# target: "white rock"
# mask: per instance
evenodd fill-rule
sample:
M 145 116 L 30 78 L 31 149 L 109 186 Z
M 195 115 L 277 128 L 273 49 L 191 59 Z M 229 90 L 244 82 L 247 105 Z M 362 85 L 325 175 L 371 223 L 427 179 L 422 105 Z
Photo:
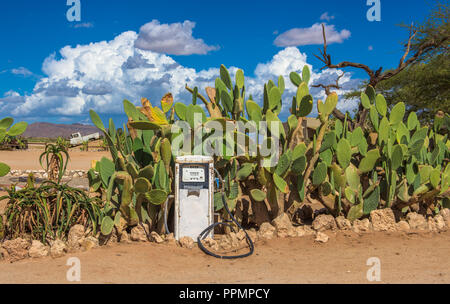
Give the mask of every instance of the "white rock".
M 440 214 L 436 216 L 435 215 L 434 222 L 435 220 L 435 225 L 437 229 L 437 230 L 442 231 L 446 230 L 446 224 L 444 218 Z
M 65 243 L 63 241 L 59 240 L 55 240 L 52 244 L 50 250 L 50 255 L 54 258 L 56 258 L 64 256 L 67 251 L 67 247 Z
M 357 233 L 368 232 L 371 230 L 371 224 L 368 218 L 361 220 L 355 220 L 353 223 L 353 225 L 352 230 Z
M 88 251 L 94 248 L 100 247 L 99 246 L 99 241 L 97 238 L 90 236 L 85 238 L 84 237 L 81 241 L 80 239 L 80 244 L 83 251 Z
M 289 234 L 289 230 L 292 229 L 292 224 L 289 217 L 286 213 L 283 213 L 273 220 L 272 223 L 276 230 L 277 236 L 283 238 L 287 237 Z
M 313 229 L 317 231 L 320 231 L 333 230 L 337 228 L 336 222 L 333 216 L 331 215 L 321 214 L 315 218 L 313 222 Z
M 49 251 L 49 247 L 44 245 L 44 244 L 39 241 L 35 240 L 33 240 L 30 248 L 28 252 L 29 256 L 33 258 L 35 258 L 44 257 L 48 255 Z
M 149 229 L 147 224 L 139 224 L 131 230 L 131 239 L 132 241 L 143 242 L 147 242 L 148 240 L 147 236 L 149 233 Z
M 152 231 L 150 235 L 151 236 L 151 240 L 154 242 L 155 242 L 159 244 L 164 242 L 164 239 L 157 233 L 158 232 Z
M 395 231 L 396 229 L 396 223 L 394 214 L 391 208 L 384 208 L 386 209 L 373 210 L 370 214 L 370 219 L 372 223 L 374 232 L 375 231 Z
M 397 230 L 402 232 L 406 232 L 410 231 L 410 226 L 407 221 L 401 220 L 403 221 L 400 221 L 396 224 L 397 228 Z
M 261 224 L 260 228 L 258 232 L 258 238 L 268 240 L 273 238 L 275 233 L 276 228 L 269 223 L 268 222 L 264 222 L 266 223 Z
M 322 232 L 317 232 L 315 240 L 317 242 L 324 243 L 328 242 L 329 238 L 330 237 L 326 234 Z
M 80 247 L 80 240 L 84 239 L 85 231 L 85 227 L 77 224 L 72 227 L 69 232 L 68 236 L 68 240 L 67 244 L 70 250 L 78 250 Z
M 340 216 L 336 218 L 336 222 L 337 226 L 340 230 L 351 230 L 352 226 L 351 222 L 349 220 L 342 216 Z
M 411 230 L 421 230 L 423 231 L 428 229 L 428 224 L 426 220 L 423 216 L 419 214 L 414 212 L 411 212 L 407 214 L 407 220 L 410 226 Z
M 20 260 L 25 258 L 28 257 L 28 250 L 30 246 L 30 242 L 26 240 L 21 238 L 15 238 L 17 239 L 4 241 L 2 245 L 2 246 L 7 252 L 8 253 L 11 260 L 14 261 Z
M 180 237 L 179 243 L 181 247 L 190 249 L 194 248 L 195 244 L 193 239 L 189 237 L 182 237 L 181 239 Z

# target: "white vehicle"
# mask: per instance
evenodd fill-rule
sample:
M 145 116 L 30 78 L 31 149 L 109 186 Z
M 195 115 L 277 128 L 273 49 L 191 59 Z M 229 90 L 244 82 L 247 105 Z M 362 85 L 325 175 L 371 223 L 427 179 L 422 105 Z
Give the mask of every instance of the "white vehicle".
M 84 136 L 81 136 L 80 132 L 78 132 L 73 134 L 72 134 L 70 138 L 70 145 L 73 146 L 80 145 L 84 142 L 88 142 L 87 141 L 100 139 L 100 133 L 95 133 Z

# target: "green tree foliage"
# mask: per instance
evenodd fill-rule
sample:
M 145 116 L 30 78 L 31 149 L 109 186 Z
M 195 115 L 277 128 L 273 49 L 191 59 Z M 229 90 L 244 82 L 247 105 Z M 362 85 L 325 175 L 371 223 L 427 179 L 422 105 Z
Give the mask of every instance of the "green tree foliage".
M 407 103 L 407 112 L 415 111 L 420 120 L 426 121 L 432 119 L 438 111 L 442 111 L 446 113 L 450 113 L 450 59 L 448 54 L 440 54 L 435 56 L 426 62 L 421 62 L 411 66 L 402 72 L 392 78 L 380 83 L 377 87 L 377 90 L 386 97 L 388 104 L 393 105 L 403 101 Z

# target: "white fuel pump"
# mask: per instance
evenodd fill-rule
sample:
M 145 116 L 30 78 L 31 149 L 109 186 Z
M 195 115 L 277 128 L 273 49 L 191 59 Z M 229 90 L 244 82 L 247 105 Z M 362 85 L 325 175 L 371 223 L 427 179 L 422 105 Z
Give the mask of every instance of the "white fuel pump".
M 190 155 L 186 156 L 180 156 L 176 158 L 175 165 L 175 207 L 174 234 L 176 241 L 183 237 L 189 237 L 196 240 L 200 233 L 213 224 L 214 218 L 214 202 L 213 198 L 214 192 L 214 169 L 213 158 L 209 156 L 203 156 Z M 213 229 L 208 236 L 213 238 Z

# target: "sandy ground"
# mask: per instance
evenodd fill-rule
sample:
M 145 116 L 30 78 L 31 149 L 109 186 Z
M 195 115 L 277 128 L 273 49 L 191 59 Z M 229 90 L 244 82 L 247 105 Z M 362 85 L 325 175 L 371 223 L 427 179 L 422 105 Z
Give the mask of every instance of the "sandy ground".
M 277 239 L 257 244 L 255 254 L 249 258 L 238 260 L 220 260 L 207 256 L 198 249 L 190 250 L 167 244 L 158 245 L 153 243 L 116 244 L 110 247 L 104 247 L 81 253 L 71 254 L 58 259 L 46 258 L 35 260 L 25 260 L 14 263 L 0 262 L 0 283 L 67 283 L 66 273 L 69 268 L 66 264 L 69 257 L 78 257 L 81 262 L 81 283 L 270 283 L 369 283 L 366 274 L 370 267 L 365 264 L 370 257 L 379 257 L 381 264 L 381 283 L 450 283 L 450 231 L 439 234 L 426 233 L 422 234 L 375 233 L 359 236 L 351 232 L 334 234 L 330 233 L 330 241 L 325 244 L 314 243 L 313 237 L 284 239 Z
M 39 157 L 43 150 L 28 150 L 26 151 L 0 151 L 0 161 L 5 163 L 9 165 L 12 170 L 41 170 L 42 168 L 39 163 Z M 75 150 L 71 150 L 69 154 L 70 158 L 67 170 L 87 170 L 91 168 L 91 160 L 100 160 L 104 156 L 109 158 L 111 157 L 110 153 L 105 151 L 101 152 L 83 152 Z

